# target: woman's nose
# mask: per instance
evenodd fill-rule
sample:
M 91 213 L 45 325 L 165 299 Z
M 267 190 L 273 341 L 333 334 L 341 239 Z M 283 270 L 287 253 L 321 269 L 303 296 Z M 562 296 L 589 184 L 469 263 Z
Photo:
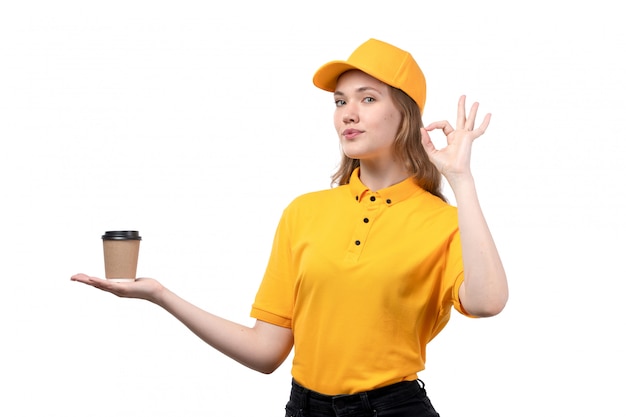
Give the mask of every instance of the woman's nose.
M 345 123 L 356 123 L 358 120 L 358 114 L 356 110 L 353 106 L 345 105 L 342 120 Z

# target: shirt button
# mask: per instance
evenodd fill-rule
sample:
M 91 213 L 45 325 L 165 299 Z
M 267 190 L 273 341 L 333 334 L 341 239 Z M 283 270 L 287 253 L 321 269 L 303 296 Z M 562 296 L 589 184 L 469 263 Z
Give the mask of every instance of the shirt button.
M 372 202 L 376 200 L 376 197 L 375 196 L 371 196 L 370 199 Z
M 364 223 L 368 223 L 369 221 L 369 219 L 367 218 L 365 218 L 363 219 Z
M 359 246 L 361 244 L 360 240 L 356 240 L 355 243 L 355 245 Z

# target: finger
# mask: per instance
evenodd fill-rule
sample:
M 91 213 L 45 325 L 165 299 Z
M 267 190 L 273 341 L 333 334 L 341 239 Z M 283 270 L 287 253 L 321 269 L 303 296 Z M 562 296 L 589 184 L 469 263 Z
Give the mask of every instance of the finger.
M 90 283 L 91 279 L 91 277 L 85 274 L 81 273 L 77 274 L 76 274 L 71 277 L 71 280 L 74 281 L 85 283 Z
M 491 117 L 491 113 L 487 113 L 480 126 L 479 126 L 477 130 L 479 134 L 480 135 L 484 134 L 490 122 Z
M 464 129 L 465 127 L 466 118 L 465 109 L 465 104 L 466 96 L 462 95 L 459 100 L 458 104 L 457 115 L 456 128 L 459 129 Z
M 433 122 L 429 124 L 430 125 L 424 127 L 425 130 L 430 131 L 437 129 L 442 129 L 444 125 L 445 121 L 436 121 L 438 122 Z
M 476 102 L 474 102 L 470 110 L 469 114 L 467 118 L 465 129 L 469 131 L 473 130 L 478 109 L 480 103 Z
M 427 154 L 430 154 L 436 151 L 436 149 L 426 129 L 427 128 L 421 128 L 421 141 L 424 148 Z
M 432 130 L 438 129 L 442 130 L 445 135 L 447 136 L 448 135 L 454 131 L 454 129 L 449 122 L 444 120 L 445 121 L 440 121 L 434 122 L 425 127 L 425 130 L 430 131 L 434 131 Z

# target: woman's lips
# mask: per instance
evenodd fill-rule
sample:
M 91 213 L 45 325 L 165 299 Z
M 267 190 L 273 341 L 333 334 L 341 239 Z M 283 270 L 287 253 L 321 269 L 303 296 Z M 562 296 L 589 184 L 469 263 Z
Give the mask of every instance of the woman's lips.
M 347 129 L 343 131 L 342 135 L 347 139 L 352 139 L 356 137 L 362 133 L 362 131 L 355 129 Z

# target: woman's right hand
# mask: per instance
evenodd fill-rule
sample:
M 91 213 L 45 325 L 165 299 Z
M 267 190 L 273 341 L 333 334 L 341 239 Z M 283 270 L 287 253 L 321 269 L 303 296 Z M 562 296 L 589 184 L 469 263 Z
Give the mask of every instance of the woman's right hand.
M 164 288 L 158 281 L 150 278 L 139 278 L 134 281 L 128 282 L 116 282 L 87 275 L 80 273 L 71 277 L 71 280 L 83 283 L 99 289 L 113 294 L 119 297 L 144 299 L 158 304 L 159 295 L 163 292 Z

